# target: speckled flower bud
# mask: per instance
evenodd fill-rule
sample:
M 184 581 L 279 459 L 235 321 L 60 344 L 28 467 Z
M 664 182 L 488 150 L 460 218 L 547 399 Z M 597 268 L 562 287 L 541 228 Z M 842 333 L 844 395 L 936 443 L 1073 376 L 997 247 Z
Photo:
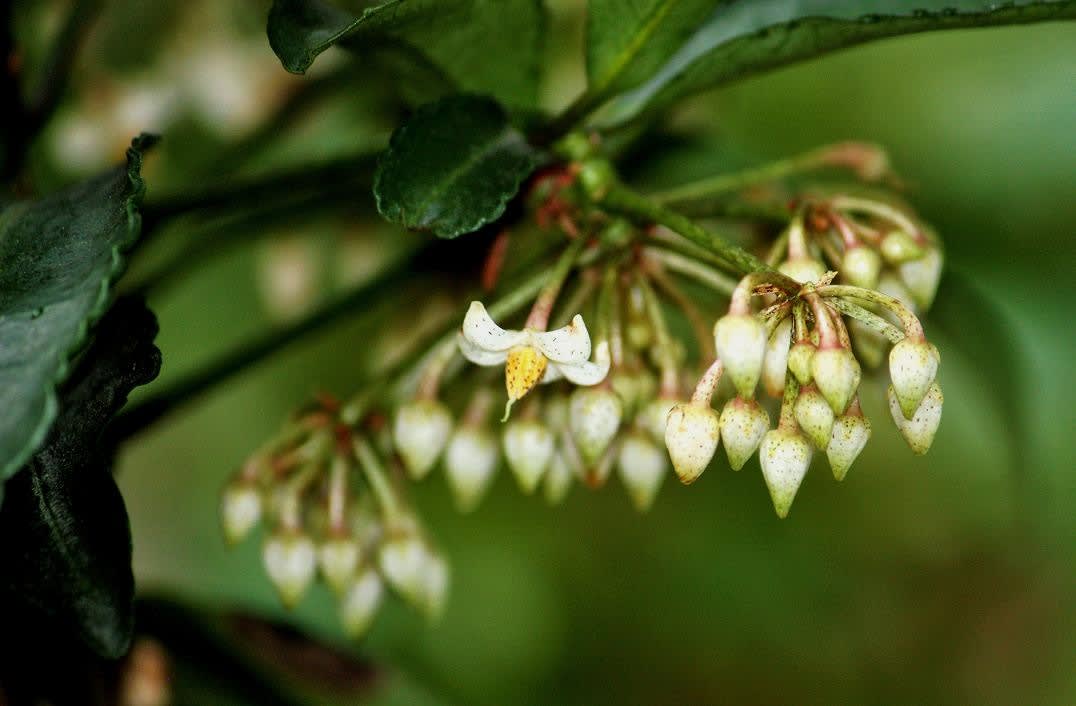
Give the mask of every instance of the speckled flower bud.
M 459 510 L 465 512 L 473 510 L 477 505 L 488 488 L 496 469 L 498 458 L 498 448 L 494 436 L 486 429 L 464 424 L 455 431 L 449 441 L 445 454 L 444 463 L 448 482 Z
M 892 264 L 898 264 L 921 257 L 924 253 L 924 249 L 918 244 L 912 235 L 902 230 L 896 230 L 889 233 L 883 238 L 880 246 L 881 252 L 886 261 Z
M 351 579 L 342 594 L 339 606 L 339 616 L 345 631 L 351 638 L 356 639 L 365 634 L 371 625 L 380 605 L 384 591 L 383 582 L 377 572 L 371 568 L 365 568 Z
M 930 247 L 922 257 L 902 263 L 898 268 L 901 279 L 915 301 L 924 310 L 930 308 L 937 290 L 943 267 L 943 255 L 936 247 Z
M 770 421 L 768 414 L 755 400 L 736 397 L 727 402 L 720 415 L 720 425 L 727 457 L 731 468 L 736 471 L 740 470 L 757 450 L 762 439 L 769 427 Z
M 332 590 L 339 595 L 344 591 L 354 574 L 359 563 L 361 550 L 359 542 L 352 537 L 331 537 L 318 547 L 318 564 L 322 575 Z
M 867 246 L 861 245 L 848 249 L 844 255 L 839 273 L 842 279 L 851 285 L 869 289 L 873 289 L 877 284 L 882 265 L 882 258 L 876 250 Z
M 811 369 L 813 381 L 836 414 L 843 414 L 857 389 L 861 379 L 861 368 L 852 351 L 844 348 L 825 348 L 817 351 L 812 358 Z
M 796 378 L 801 385 L 807 385 L 812 381 L 811 366 L 811 362 L 817 349 L 816 345 L 808 341 L 799 341 L 794 344 L 789 351 L 788 364 L 788 369 Z
M 543 494 L 547 502 L 551 505 L 557 505 L 563 502 L 573 482 L 574 473 L 571 467 L 565 459 L 562 450 L 555 452 L 543 479 Z
M 911 420 L 905 418 L 892 385 L 888 389 L 888 399 L 892 416 L 903 437 L 915 454 L 924 456 L 929 450 L 941 420 L 944 396 L 938 382 L 933 382 Z
M 668 468 L 666 450 L 653 442 L 649 436 L 641 430 L 634 430 L 627 434 L 621 443 L 618 461 L 619 475 L 629 494 L 636 509 L 641 512 L 648 510 L 655 498 Z
M 585 388 L 580 387 L 573 392 L 570 402 L 570 428 L 585 465 L 589 467 L 599 460 L 618 431 L 623 413 L 621 401 L 618 395 L 610 389 L 597 387 Z
M 309 537 L 302 533 L 282 531 L 276 533 L 267 539 L 263 547 L 262 557 L 264 566 L 282 601 L 286 607 L 290 608 L 297 604 L 309 587 L 315 575 L 317 561 L 315 545 Z
M 829 443 L 826 449 L 828 459 L 834 478 L 838 481 L 843 481 L 850 467 L 867 443 L 871 435 L 871 424 L 868 419 L 860 415 L 846 415 L 838 418 L 834 422 Z
M 934 345 L 926 341 L 915 341 L 905 338 L 896 344 L 889 353 L 889 364 L 892 386 L 905 419 L 912 419 L 935 379 L 940 359 L 940 354 Z
M 781 518 L 785 518 L 810 465 L 813 452 L 812 444 L 803 434 L 779 428 L 768 432 L 763 439 L 760 448 L 760 461 L 764 479 L 769 490 L 776 513 Z
M 262 513 L 262 500 L 257 488 L 254 483 L 241 480 L 237 480 L 230 484 L 223 492 L 221 505 L 221 520 L 226 539 L 231 544 L 237 543 L 246 537 L 258 522 Z
M 781 263 L 778 269 L 781 273 L 801 283 L 815 282 L 822 278 L 826 273 L 827 269 L 823 263 L 812 258 L 804 257 L 799 258 L 791 258 Z
M 764 388 L 770 396 L 779 397 L 783 394 L 788 367 L 792 328 L 792 318 L 786 318 L 777 325 L 767 343 L 763 365 L 762 380 Z
M 761 375 L 766 345 L 766 334 L 764 326 L 753 315 L 747 314 L 742 315 L 728 314 L 717 321 L 714 328 L 715 344 L 718 355 L 724 366 L 725 373 L 731 380 L 742 397 L 753 397 L 756 386 Z
M 507 424 L 503 436 L 503 446 L 508 464 L 522 490 L 529 494 L 533 492 L 551 460 L 554 449 L 554 437 L 547 426 L 535 420 L 519 420 Z
M 436 400 L 416 400 L 400 406 L 393 427 L 393 441 L 410 476 L 416 480 L 425 477 L 432 468 L 443 449 L 451 433 L 453 424 L 451 415 L 446 407 Z
M 684 484 L 689 484 L 695 481 L 708 466 L 716 451 L 720 438 L 719 416 L 711 407 L 688 403 L 681 403 L 674 406 L 669 414 L 664 439 L 676 473 Z
M 663 444 L 669 413 L 677 403 L 675 399 L 660 397 L 649 402 L 640 413 L 638 417 L 639 422 L 655 441 Z
M 389 585 L 411 603 L 419 604 L 424 590 L 424 574 L 427 552 L 425 545 L 419 537 L 409 533 L 391 536 L 382 543 L 378 551 L 378 568 Z
M 827 401 L 815 386 L 811 385 L 803 388 L 799 392 L 794 407 L 795 417 L 800 426 L 802 431 L 820 450 L 824 450 L 828 447 L 835 418 L 834 412 Z

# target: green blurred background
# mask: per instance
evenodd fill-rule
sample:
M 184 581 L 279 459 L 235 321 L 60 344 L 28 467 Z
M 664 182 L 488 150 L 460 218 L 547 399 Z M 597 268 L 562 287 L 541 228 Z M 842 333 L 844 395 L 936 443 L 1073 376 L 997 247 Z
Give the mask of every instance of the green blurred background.
M 1076 703 L 1076 439 L 1073 434 L 1072 224 L 1076 217 L 1076 26 L 1042 26 L 939 34 L 887 41 L 748 80 L 695 99 L 672 116 L 671 129 L 696 136 L 709 150 L 631 165 L 641 179 L 660 184 L 729 162 L 756 163 L 845 138 L 881 142 L 909 186 L 909 198 L 945 239 L 950 270 L 926 327 L 944 355 L 945 417 L 928 457 L 913 457 L 886 418 L 879 378 L 865 382 L 865 411 L 876 420 L 874 437 L 844 484 L 835 484 L 822 466 L 810 472 L 788 520 L 775 518 L 755 460 L 735 474 L 721 461 L 689 489 L 668 480 L 650 514 L 638 516 L 615 481 L 598 493 L 576 487 L 562 508 L 520 494 L 503 468 L 487 500 L 471 515 L 456 514 L 439 472 L 414 488 L 414 498 L 453 564 L 448 612 L 435 627 L 390 600 L 369 637 L 356 646 L 343 639 L 328 592 L 321 586 L 293 613 L 283 611 L 261 569 L 257 539 L 228 550 L 217 526 L 217 492 L 238 463 L 316 390 L 350 392 L 369 358 L 392 345 L 393 312 L 355 318 L 289 348 L 195 401 L 125 448 L 118 470 L 132 525 L 140 593 L 195 607 L 278 689 L 314 703 L 605 704 L 795 703 Z M 225 146 L 249 132 L 304 79 L 286 75 L 264 41 L 264 4 L 238 2 L 120 2 L 110 3 L 76 76 L 75 95 L 38 151 L 40 179 L 61 181 L 108 161 L 137 129 L 161 129 L 167 138 L 148 175 L 152 199 L 208 172 Z M 362 277 L 402 239 L 358 209 L 283 225 L 250 247 L 226 251 L 151 298 L 161 322 L 162 385 Z M 367 76 L 248 158 L 250 171 L 381 146 L 398 117 L 384 108 L 384 85 Z M 372 664 L 382 677 L 357 689 L 348 679 L 315 678 L 296 660 L 273 662 L 265 647 L 213 618 L 239 612 L 279 621 Z M 546 106 L 563 106 L 581 86 L 580 2 L 555 2 Z M 194 653 L 176 652 L 177 703 L 259 703 L 220 675 L 208 677 Z M 400 291 L 408 309 L 426 304 L 425 291 Z M 48 21 L 47 3 L 23 19 Z M 344 56 L 329 55 L 326 70 L 348 65 Z

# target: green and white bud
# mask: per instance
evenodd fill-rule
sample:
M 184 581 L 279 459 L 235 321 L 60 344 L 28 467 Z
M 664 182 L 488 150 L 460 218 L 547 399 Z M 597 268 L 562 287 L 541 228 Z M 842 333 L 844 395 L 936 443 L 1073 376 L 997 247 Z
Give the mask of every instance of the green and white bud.
M 448 564 L 441 555 L 427 551 L 423 572 L 423 590 L 421 606 L 431 620 L 438 620 L 443 614 L 448 592 L 450 574 Z
M 689 403 L 681 403 L 674 406 L 669 413 L 664 439 L 676 473 L 684 484 L 689 484 L 695 481 L 708 466 L 714 455 L 720 440 L 720 429 L 718 413 L 710 407 Z
M 835 415 L 829 404 L 817 388 L 812 385 L 800 389 L 794 407 L 795 418 L 804 434 L 821 450 L 825 450 L 829 446 Z
M 796 494 L 809 467 L 813 453 L 813 448 L 810 442 L 803 434 L 785 429 L 778 428 L 767 433 L 762 441 L 760 449 L 760 461 L 764 479 L 769 490 L 776 513 L 782 519 L 787 516 Z
M 674 398 L 659 397 L 650 401 L 639 414 L 638 421 L 656 442 L 663 443 L 669 414 L 677 402 Z
M 725 374 L 729 376 L 740 395 L 744 397 L 753 397 L 756 386 L 761 375 L 767 339 L 764 326 L 755 316 L 748 314 L 727 314 L 717 321 L 714 328 L 716 351 L 724 366 Z
M 878 368 L 884 360 L 888 343 L 887 339 L 879 333 L 862 322 L 853 319 L 848 324 L 849 332 L 857 359 L 866 367 L 872 370 Z
M 603 455 L 619 429 L 623 413 L 623 407 L 619 396 L 610 389 L 595 387 L 579 387 L 573 393 L 570 400 L 570 428 L 585 465 L 590 466 L 596 463 Z
M 381 545 L 378 552 L 378 566 L 381 574 L 389 585 L 410 603 L 420 605 L 425 589 L 425 571 L 428 551 L 424 543 L 418 536 L 408 533 L 388 537 Z
M 929 309 L 933 302 L 939 284 L 943 266 L 943 257 L 941 251 L 935 247 L 930 247 L 922 257 L 902 263 L 898 268 L 901 279 L 916 303 L 924 310 Z
M 801 283 L 815 282 L 822 278 L 826 273 L 827 269 L 821 261 L 807 257 L 800 257 L 796 258 L 791 258 L 781 263 L 778 269 L 781 273 Z
M 905 338 L 896 344 L 889 353 L 889 364 L 892 386 L 905 419 L 912 419 L 935 379 L 940 359 L 940 354 L 934 345 L 926 341 L 915 341 Z
M 451 433 L 453 424 L 451 414 L 445 406 L 436 400 L 420 399 L 402 405 L 397 412 L 393 428 L 393 441 L 411 478 L 418 480 L 426 476 L 432 468 L 445 446 Z
M 262 514 L 262 499 L 255 484 L 241 479 L 233 482 L 226 487 L 222 495 L 221 510 L 221 520 L 226 539 L 229 543 L 234 544 L 245 538 L 259 521 Z
M 924 249 L 916 241 L 912 235 L 902 230 L 895 230 L 887 234 L 882 240 L 880 247 L 882 255 L 888 263 L 895 265 L 922 257 L 924 253 Z
M 262 559 L 269 578 L 276 588 L 285 607 L 290 608 L 294 607 L 306 592 L 314 578 L 317 566 L 316 548 L 312 540 L 301 532 L 279 531 L 268 538 L 263 546 Z
M 318 562 L 321 573 L 332 590 L 339 595 L 343 592 L 350 582 L 359 564 L 361 549 L 359 542 L 353 538 L 344 536 L 328 538 L 318 548 Z
M 768 415 L 756 400 L 734 397 L 727 402 L 720 415 L 720 426 L 727 457 L 731 468 L 736 471 L 740 470 L 757 450 L 762 439 L 769 428 L 770 422 Z
M 941 420 L 944 397 L 938 382 L 933 382 L 911 420 L 905 418 L 892 384 L 888 389 L 888 398 L 892 416 L 903 437 L 915 454 L 924 455 L 929 451 Z
M 564 500 L 573 482 L 574 472 L 565 459 L 562 451 L 558 450 L 554 454 L 543 480 L 543 494 L 547 502 L 551 505 L 558 505 Z
M 789 317 L 785 317 L 777 326 L 768 340 L 764 356 L 762 379 L 763 385 L 767 393 L 773 397 L 779 397 L 783 394 L 788 367 L 793 320 Z
M 620 477 L 628 492 L 636 509 L 644 513 L 652 504 L 660 487 L 668 468 L 666 450 L 653 442 L 649 436 L 641 430 L 633 430 L 626 435 L 622 441 L 619 451 L 618 465 Z
M 511 422 L 504 427 L 503 446 L 507 462 L 522 490 L 528 494 L 533 493 L 552 458 L 554 450 L 554 436 L 547 426 L 538 421 L 525 419 Z
M 854 286 L 870 289 L 874 289 L 877 284 L 882 265 L 882 259 L 878 252 L 872 248 L 864 245 L 859 245 L 846 250 L 841 264 L 840 275 L 845 281 Z
M 644 370 L 633 371 L 619 370 L 610 376 L 610 383 L 613 390 L 620 399 L 624 417 L 630 417 L 636 413 L 639 405 L 652 398 L 656 383 L 654 377 Z
M 372 623 L 383 599 L 384 586 L 381 578 L 374 569 L 367 567 L 352 578 L 342 594 L 339 606 L 339 616 L 345 631 L 351 638 L 356 639 L 364 635 Z
M 822 348 L 815 353 L 811 361 L 811 370 L 813 381 L 837 415 L 844 413 L 857 389 L 861 378 L 861 368 L 852 351 L 845 348 Z
M 807 340 L 796 342 L 789 351 L 788 364 L 788 368 L 796 378 L 801 385 L 806 385 L 811 383 L 812 379 L 811 366 L 811 362 L 817 349 L 816 345 Z
M 871 423 L 866 417 L 859 415 L 847 415 L 837 418 L 834 422 L 829 443 L 826 449 L 828 459 L 834 478 L 838 481 L 842 481 L 853 463 L 867 443 L 871 435 Z
M 465 424 L 455 431 L 449 441 L 445 454 L 444 463 L 448 482 L 459 510 L 463 512 L 469 512 L 475 508 L 489 487 L 496 469 L 498 458 L 498 446 L 495 438 L 487 429 Z

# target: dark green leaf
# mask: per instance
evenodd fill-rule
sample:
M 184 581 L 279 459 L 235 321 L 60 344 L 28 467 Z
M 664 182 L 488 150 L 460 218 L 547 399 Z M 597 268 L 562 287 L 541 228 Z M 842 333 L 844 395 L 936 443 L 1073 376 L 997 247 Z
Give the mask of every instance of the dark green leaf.
M 423 56 L 442 72 L 449 89 L 487 93 L 512 106 L 530 107 L 536 101 L 547 21 L 541 0 L 390 0 L 366 9 L 360 14 L 349 12 L 323 0 L 275 0 L 269 15 L 267 32 L 270 43 L 286 70 L 297 73 L 304 73 L 320 53 L 338 43 L 358 51 L 377 49 L 386 45 L 402 45 Z
M 1072 0 L 1028 0 L 1000 3 L 995 0 L 773 0 L 756 0 L 734 3 L 712 0 L 713 10 L 708 20 L 645 82 L 615 100 L 604 117 L 610 123 L 623 122 L 645 109 L 658 109 L 686 96 L 745 76 L 862 43 L 898 35 L 939 30 L 1037 22 L 1076 17 L 1076 3 Z
M 71 357 L 84 343 L 89 328 L 105 309 L 112 283 L 124 267 L 124 253 L 138 236 L 141 218 L 138 210 L 145 190 L 140 173 L 143 151 L 153 139 L 140 136 L 128 151 L 128 165 L 36 201 L 15 203 L 0 212 L 0 405 L 5 412 L 0 419 L 0 483 L 21 468 L 42 442 L 57 412 L 55 387 L 66 377 Z
M 431 231 L 441 237 L 450 238 L 473 231 L 499 218 L 523 181 L 539 163 L 539 155 L 511 125 L 504 110 L 492 100 L 472 95 L 456 95 L 421 107 L 406 124 L 396 130 L 375 175 L 374 191 L 378 209 L 386 219 L 410 228 Z
M 61 392 L 61 410 L 43 446 L 22 471 L 7 483 L 5 502 L 0 513 L 0 605 L 17 618 L 4 620 L 4 624 L 29 624 L 37 635 L 57 633 L 60 640 L 74 632 L 95 652 L 109 659 L 123 655 L 129 644 L 133 622 L 132 607 L 134 583 L 131 567 L 131 537 L 124 503 L 111 474 L 111 449 L 102 442 L 102 433 L 115 413 L 123 406 L 131 389 L 154 379 L 160 368 L 160 353 L 153 343 L 157 330 L 156 319 L 141 301 L 120 300 L 97 327 L 95 341 L 84 353 L 74 374 Z

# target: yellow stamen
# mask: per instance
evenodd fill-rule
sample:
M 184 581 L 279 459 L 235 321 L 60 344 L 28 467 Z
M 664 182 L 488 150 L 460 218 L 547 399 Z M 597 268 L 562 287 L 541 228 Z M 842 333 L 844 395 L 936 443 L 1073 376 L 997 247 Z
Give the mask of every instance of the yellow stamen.
M 506 386 L 508 397 L 503 421 L 507 420 L 512 404 L 525 395 L 538 384 L 544 373 L 548 363 L 547 358 L 536 348 L 529 346 L 520 346 L 509 351 L 506 361 Z

